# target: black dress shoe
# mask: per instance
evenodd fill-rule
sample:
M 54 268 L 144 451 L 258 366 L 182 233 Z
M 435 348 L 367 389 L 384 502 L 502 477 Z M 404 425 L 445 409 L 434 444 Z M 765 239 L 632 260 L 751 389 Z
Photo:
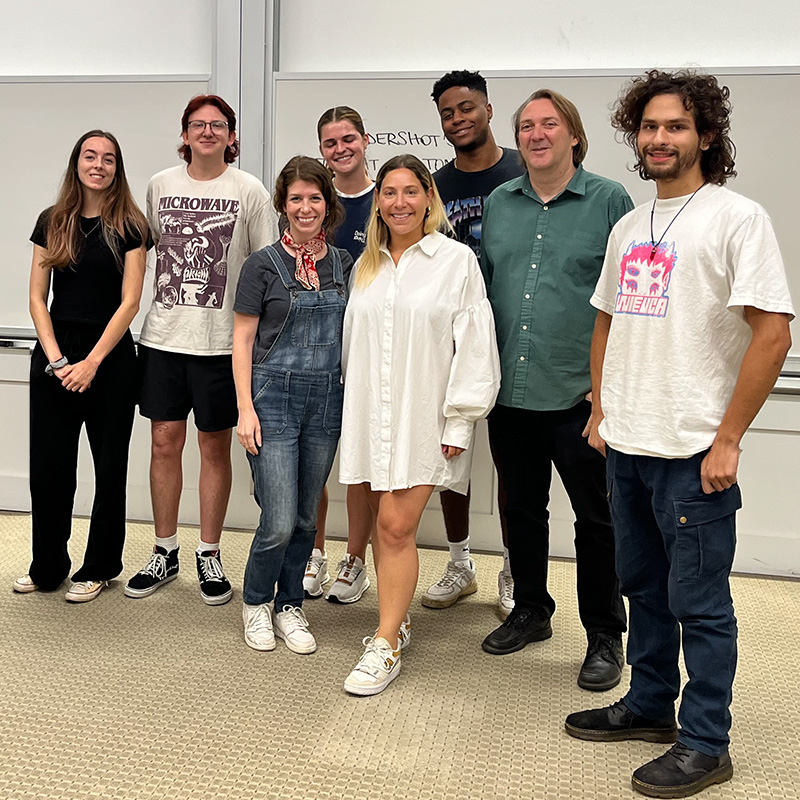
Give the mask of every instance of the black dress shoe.
M 713 784 L 719 784 L 731 779 L 733 772 L 730 756 L 726 753 L 717 757 L 706 755 L 678 741 L 668 752 L 637 769 L 632 775 L 632 785 L 634 789 L 647 796 L 659 798 L 681 798 L 690 796 Z
M 565 726 L 566 732 L 576 738 L 591 741 L 612 742 L 639 739 L 651 742 L 674 742 L 677 738 L 677 727 L 673 711 L 661 718 L 653 719 L 642 717 L 635 714 L 621 700 L 608 707 L 570 714 L 566 719 Z
M 618 685 L 621 679 L 622 669 L 624 661 L 621 636 L 616 636 L 604 633 L 589 633 L 588 638 L 588 645 L 586 655 L 577 680 L 578 685 L 582 688 L 592 691 L 605 691 Z
M 547 639 L 552 636 L 552 627 L 549 619 L 543 619 L 530 609 L 515 607 L 503 623 L 486 637 L 482 643 L 482 649 L 488 653 L 498 655 L 508 654 L 523 649 L 528 643 Z

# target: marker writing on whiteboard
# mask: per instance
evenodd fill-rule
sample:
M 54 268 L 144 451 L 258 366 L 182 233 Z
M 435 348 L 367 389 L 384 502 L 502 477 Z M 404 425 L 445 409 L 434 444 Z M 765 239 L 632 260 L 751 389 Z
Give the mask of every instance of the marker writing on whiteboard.
M 442 134 L 420 134 L 409 131 L 396 131 L 398 132 L 368 133 L 368 138 L 369 144 L 373 144 L 389 146 L 438 146 L 439 142 L 442 138 Z

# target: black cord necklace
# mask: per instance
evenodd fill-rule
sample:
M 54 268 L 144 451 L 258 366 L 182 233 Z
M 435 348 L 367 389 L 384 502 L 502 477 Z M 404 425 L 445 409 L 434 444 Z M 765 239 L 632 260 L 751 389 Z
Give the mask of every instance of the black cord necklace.
M 649 263 L 653 263 L 658 247 L 661 243 L 672 225 L 680 214 L 694 197 L 706 184 L 705 182 L 693 192 L 677 212 L 667 226 L 658 241 L 655 241 L 653 223 L 656 204 L 658 197 L 654 198 L 653 205 L 651 209 L 650 222 L 651 243 L 652 247 L 649 258 Z

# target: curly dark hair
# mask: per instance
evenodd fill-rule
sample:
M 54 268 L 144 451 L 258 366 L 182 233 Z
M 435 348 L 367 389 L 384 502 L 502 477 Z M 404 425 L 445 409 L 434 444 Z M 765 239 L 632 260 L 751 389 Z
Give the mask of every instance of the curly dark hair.
M 701 169 L 705 181 L 723 186 L 729 178 L 737 174 L 734 168 L 736 149 L 730 137 L 730 123 L 731 107 L 729 99 L 730 92 L 727 86 L 720 86 L 715 76 L 684 70 L 672 73 L 652 69 L 643 76 L 634 78 L 622 89 L 613 110 L 611 120 L 613 126 L 624 135 L 625 141 L 630 145 L 637 157 L 633 170 L 637 170 L 643 179 L 648 179 L 637 145 L 638 134 L 644 110 L 648 102 L 657 95 L 674 94 L 680 97 L 685 108 L 693 113 L 697 131 L 701 138 L 706 134 L 711 134 L 710 146 L 701 153 Z
M 447 73 L 434 83 L 431 96 L 433 100 L 437 105 L 442 94 L 449 89 L 455 87 L 465 87 L 471 90 L 480 92 L 488 98 L 487 84 L 485 79 L 481 76 L 479 72 L 474 72 L 463 70 L 456 70 Z

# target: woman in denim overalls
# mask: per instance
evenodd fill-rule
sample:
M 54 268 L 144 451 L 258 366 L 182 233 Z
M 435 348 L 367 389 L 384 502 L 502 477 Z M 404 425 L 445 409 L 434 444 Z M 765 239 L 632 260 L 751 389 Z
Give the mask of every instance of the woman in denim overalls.
M 346 281 L 353 261 L 346 251 L 327 246 L 326 238 L 344 215 L 328 171 L 313 158 L 295 157 L 285 166 L 278 178 L 273 201 L 278 212 L 286 215 L 289 224 L 280 241 L 250 256 L 243 266 L 236 293 L 233 359 L 239 409 L 238 439 L 247 451 L 261 514 L 245 572 L 243 613 L 246 644 L 258 650 L 274 650 L 276 635 L 295 653 L 313 653 L 317 647 L 302 608 L 304 571 L 315 540 L 317 507 L 332 466 L 340 434 L 343 397 L 340 366 L 343 315 L 346 301 Z M 270 605 L 274 598 L 274 618 Z

